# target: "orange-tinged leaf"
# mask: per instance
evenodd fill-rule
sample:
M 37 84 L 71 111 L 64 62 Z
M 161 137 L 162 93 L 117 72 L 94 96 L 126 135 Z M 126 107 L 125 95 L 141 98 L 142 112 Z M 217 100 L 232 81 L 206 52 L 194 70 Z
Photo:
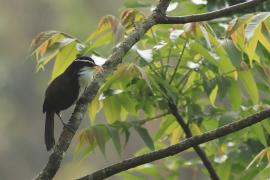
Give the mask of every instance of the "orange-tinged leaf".
M 235 31 L 237 31 L 239 27 L 244 27 L 246 23 L 247 24 L 249 22 L 252 17 L 252 14 L 247 14 L 249 15 L 245 15 L 241 17 L 233 19 L 229 24 L 228 29 L 227 27 L 226 35 L 227 37 L 232 35 Z
M 49 41 L 51 40 L 49 40 L 45 42 L 40 46 L 40 54 L 42 57 L 45 53 L 49 45 Z
M 56 31 L 47 31 L 39 33 L 36 37 L 33 38 L 33 39 L 30 46 L 31 46 L 32 50 L 34 51 L 44 43 L 51 39 L 52 38 L 56 35 L 60 34 L 60 32 Z
M 244 48 L 245 43 L 245 39 L 243 35 L 244 33 L 244 26 L 240 26 L 237 30 L 238 31 L 233 32 L 231 35 L 232 40 L 235 46 L 238 47 L 243 50 Z
M 120 16 L 121 24 L 128 30 L 135 27 L 136 26 L 134 25 L 145 18 L 144 14 L 140 11 L 135 9 L 127 9 L 123 11 Z
M 86 54 L 94 49 L 112 42 L 116 44 L 123 36 L 123 28 L 121 24 L 117 18 L 111 15 L 107 15 L 107 16 L 102 17 L 100 21 L 96 30 L 87 38 L 86 43 L 90 43 L 91 44 L 87 46 L 82 53 L 82 54 Z
M 115 34 L 119 32 L 121 28 L 121 25 L 118 19 L 115 17 L 111 15 L 107 15 L 107 16 L 102 17 L 95 32 L 90 35 L 86 41 L 87 42 L 92 42 L 92 43 L 103 36 L 107 33 L 111 33 Z
M 191 22 L 193 23 L 188 23 L 184 25 L 183 30 L 184 28 L 185 33 L 188 37 L 194 35 L 195 34 L 197 29 L 197 24 L 199 23 L 195 22 Z

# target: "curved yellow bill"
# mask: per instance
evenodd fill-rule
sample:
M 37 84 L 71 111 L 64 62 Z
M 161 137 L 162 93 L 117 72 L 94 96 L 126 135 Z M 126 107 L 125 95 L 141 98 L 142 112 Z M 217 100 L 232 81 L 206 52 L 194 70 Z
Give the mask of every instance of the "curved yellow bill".
M 96 72 L 98 74 L 102 73 L 104 70 L 101 66 L 95 66 Z

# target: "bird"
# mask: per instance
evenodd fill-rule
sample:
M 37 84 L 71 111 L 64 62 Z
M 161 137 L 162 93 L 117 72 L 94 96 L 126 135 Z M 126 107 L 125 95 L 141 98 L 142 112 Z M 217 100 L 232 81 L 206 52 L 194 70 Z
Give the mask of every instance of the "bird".
M 79 98 L 94 78 L 96 74 L 104 72 L 102 66 L 98 66 L 92 58 L 88 56 L 82 56 L 77 58 L 68 66 L 66 70 L 52 81 L 48 86 L 45 93 L 45 97 L 43 105 L 43 111 L 46 115 L 45 122 L 45 143 L 47 151 L 49 151 L 53 148 L 55 144 L 54 131 L 54 118 L 55 114 L 58 116 L 64 126 L 68 125 L 62 120 L 60 112 L 68 108 L 74 104 Z

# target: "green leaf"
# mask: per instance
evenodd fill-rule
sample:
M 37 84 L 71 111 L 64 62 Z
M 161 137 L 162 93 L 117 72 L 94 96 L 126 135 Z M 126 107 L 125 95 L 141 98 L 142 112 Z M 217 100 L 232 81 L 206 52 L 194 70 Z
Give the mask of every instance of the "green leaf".
M 267 149 L 262 149 L 252 160 L 247 166 L 246 169 L 248 169 L 257 161 L 261 161 L 262 159 L 266 154 L 267 153 Z
M 43 57 L 39 59 L 37 65 L 36 72 L 40 71 L 40 69 L 44 70 L 44 65 L 45 65 L 54 58 L 56 57 L 56 56 L 59 52 L 59 50 L 54 51 L 53 53 L 44 55 Z
M 159 91 L 161 93 L 167 98 L 171 101 L 173 101 L 173 103 L 176 103 L 177 97 L 178 97 L 177 92 L 177 90 L 170 85 L 169 82 L 161 78 L 156 76 L 157 75 L 152 75 L 151 77 L 151 81 L 156 87 Z
M 119 102 L 118 100 L 119 105 L 120 105 L 129 113 L 135 116 L 137 115 L 137 112 L 135 107 L 137 103 L 135 100 L 136 99 L 131 98 L 128 94 L 124 93 L 123 93 L 118 96 L 119 98 L 118 97 Z
M 118 101 L 118 97 L 116 96 L 113 96 L 109 97 L 103 100 L 103 107 L 105 114 L 105 116 L 108 122 L 111 124 L 118 120 L 120 120 L 120 118 L 121 106 L 119 106 Z
M 266 166 L 265 168 L 260 171 L 260 173 L 256 176 L 256 180 L 258 178 L 259 179 L 263 179 L 261 180 L 265 179 L 269 179 L 270 175 L 270 166 Z
M 217 84 L 211 92 L 209 96 L 210 102 L 213 107 L 215 107 L 215 102 L 218 90 L 218 86 Z
M 230 104 L 233 110 L 237 110 L 239 109 L 242 102 L 242 95 L 241 90 L 237 82 L 235 81 L 231 81 L 231 84 L 228 91 L 228 98 L 231 104 Z
M 142 177 L 141 177 L 137 175 L 135 175 L 129 172 L 122 172 L 119 174 L 117 175 L 125 179 L 126 180 L 142 180 Z
M 145 143 L 149 149 L 153 151 L 154 150 L 155 150 L 154 144 L 152 139 L 147 130 L 147 129 L 144 128 L 140 126 L 134 126 L 134 128 L 138 133 Z
M 205 38 L 206 43 L 209 49 L 211 49 L 211 45 L 208 33 L 207 31 L 203 25 L 200 25 L 199 27 L 202 33 L 204 38 Z
M 125 135 L 124 148 L 127 144 L 130 136 L 130 134 L 129 130 L 127 126 L 122 126 L 122 133 L 123 131 Z
M 102 125 L 97 125 L 96 127 L 95 125 L 94 131 L 96 135 L 96 139 L 98 146 L 105 157 L 105 148 L 106 142 L 109 136 L 108 135 L 108 128 L 106 126 Z
M 126 121 L 127 118 L 129 114 L 122 106 L 120 114 L 121 121 Z
M 146 174 L 152 177 L 159 176 L 159 172 L 157 166 L 153 165 L 154 164 L 146 163 L 148 164 L 141 165 L 129 170 L 130 171 L 136 171 L 143 174 Z
M 176 129 L 175 128 L 171 134 L 170 143 L 172 145 L 173 145 L 179 142 L 180 139 L 183 134 L 183 132 L 182 128 L 178 127 Z
M 229 59 L 229 56 L 226 51 L 224 47 L 225 46 L 220 45 L 220 43 L 224 44 L 225 42 L 224 40 L 223 42 L 220 40 L 214 35 L 210 33 L 208 35 L 213 47 L 214 51 L 211 53 L 215 55 L 217 60 L 218 58 L 219 64 L 219 66 L 220 72 L 225 73 L 231 72 L 231 73 L 228 74 L 231 75 L 233 74 L 231 71 L 235 70 L 235 68 L 231 62 L 231 59 Z
M 55 63 L 53 69 L 52 74 L 51 81 L 54 79 L 66 70 L 67 67 L 72 63 L 75 58 L 76 60 L 77 52 L 78 54 L 76 47 L 76 42 L 73 42 L 60 49 L 59 53 L 57 54 Z
M 96 146 L 97 145 L 96 140 L 96 135 L 94 129 L 94 128 L 90 127 L 92 128 L 83 129 L 79 132 L 78 139 L 75 150 L 76 155 L 81 155 L 83 159 L 84 158 L 92 152 Z
M 88 108 L 88 112 L 91 124 L 94 124 L 96 116 L 96 114 L 100 111 L 101 107 L 101 104 L 99 100 L 97 94 L 95 97 L 89 105 Z
M 217 120 L 211 118 L 207 119 L 209 118 L 205 119 L 202 121 L 202 123 L 203 127 L 208 131 L 212 130 L 217 128 L 219 123 Z
M 267 28 L 262 28 L 262 32 L 261 32 L 257 35 L 259 36 L 258 38 L 261 44 L 266 48 L 269 53 L 270 51 L 270 37 L 269 32 L 265 29 Z
M 232 173 L 231 174 L 232 163 L 228 162 L 230 161 L 225 161 L 227 162 L 221 164 L 218 168 L 219 175 L 222 179 L 223 180 L 230 180 L 230 176 Z
M 270 134 L 270 123 L 269 119 L 266 120 L 261 122 L 261 123 L 266 131 L 267 131 L 268 134 Z
M 218 58 L 214 55 L 209 53 L 209 50 L 208 50 L 200 44 L 196 42 L 191 42 L 193 43 L 190 43 L 191 52 L 192 51 L 195 53 L 201 54 L 203 56 L 211 63 L 214 65 L 218 66 L 219 64 Z
M 252 71 L 240 71 L 239 74 L 239 78 L 245 87 L 253 103 L 253 104 L 257 104 L 259 102 L 259 98 L 258 89 L 254 78 L 251 72 Z
M 125 7 L 132 8 L 138 8 L 149 7 L 152 5 L 148 2 L 146 2 L 143 0 L 144 1 L 140 0 L 124 0 L 124 3 Z
M 266 147 L 267 147 L 267 142 L 264 132 L 264 130 L 261 124 L 259 123 L 256 124 L 252 126 L 251 127 L 252 131 L 263 145 Z
M 121 146 L 120 139 L 118 131 L 115 127 L 109 127 L 109 133 L 112 139 L 112 141 L 119 155 L 121 154 Z
M 160 124 L 160 126 L 154 138 L 155 141 L 159 140 L 163 135 L 169 127 L 175 120 L 175 119 L 172 115 L 169 115 L 165 116 Z
M 241 60 L 242 59 L 240 51 L 236 48 L 231 40 L 226 40 L 224 44 L 225 48 L 226 51 L 230 58 L 230 60 L 235 67 L 240 68 Z
M 142 79 L 147 83 L 148 87 L 152 90 L 152 87 L 149 79 L 146 73 L 143 68 L 140 67 L 136 65 L 135 67 L 136 67 L 140 74 Z
M 256 62 L 260 63 L 259 59 L 255 56 L 257 56 L 256 54 L 256 50 L 258 43 L 260 31 L 260 29 L 257 29 L 255 34 L 257 34 L 249 40 L 245 45 L 245 51 L 247 54 L 249 58 L 250 65 L 252 68 L 253 64 L 253 60 L 258 61 Z

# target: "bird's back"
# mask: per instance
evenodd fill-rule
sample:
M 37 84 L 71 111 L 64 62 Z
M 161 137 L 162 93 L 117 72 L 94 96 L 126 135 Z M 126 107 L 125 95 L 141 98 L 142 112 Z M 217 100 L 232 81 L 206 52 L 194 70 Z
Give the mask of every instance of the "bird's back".
M 43 112 L 51 111 L 58 112 L 68 108 L 69 107 L 75 102 L 78 97 L 79 93 L 79 87 L 78 89 L 79 84 L 77 79 L 69 76 L 65 76 L 62 74 L 59 76 L 51 82 L 47 89 L 45 94 L 45 98 L 43 106 Z

